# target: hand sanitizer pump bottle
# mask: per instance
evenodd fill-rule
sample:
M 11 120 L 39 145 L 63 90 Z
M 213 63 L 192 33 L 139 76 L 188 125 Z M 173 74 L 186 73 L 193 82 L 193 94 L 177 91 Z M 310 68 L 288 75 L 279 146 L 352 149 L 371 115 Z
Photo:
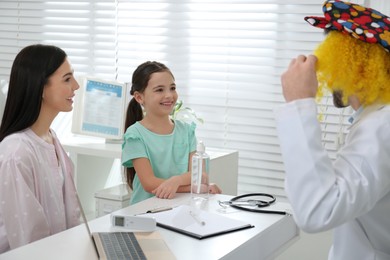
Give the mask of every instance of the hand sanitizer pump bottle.
M 205 146 L 201 140 L 197 145 L 197 150 L 195 154 L 194 154 L 192 158 L 191 181 L 191 194 L 193 199 L 207 200 L 209 193 L 209 171 L 210 159 L 209 155 L 205 151 Z

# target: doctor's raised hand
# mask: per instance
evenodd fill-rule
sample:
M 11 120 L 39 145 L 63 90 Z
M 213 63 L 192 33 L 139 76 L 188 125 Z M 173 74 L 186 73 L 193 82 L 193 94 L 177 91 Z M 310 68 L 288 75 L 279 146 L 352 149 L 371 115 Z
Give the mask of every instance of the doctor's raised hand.
M 307 98 L 311 98 L 316 96 L 318 85 L 316 74 L 316 66 L 317 60 L 316 56 L 312 55 L 306 56 L 300 55 L 291 61 L 287 70 L 282 75 L 281 79 L 284 97 L 286 100 L 288 102 L 299 99 Z

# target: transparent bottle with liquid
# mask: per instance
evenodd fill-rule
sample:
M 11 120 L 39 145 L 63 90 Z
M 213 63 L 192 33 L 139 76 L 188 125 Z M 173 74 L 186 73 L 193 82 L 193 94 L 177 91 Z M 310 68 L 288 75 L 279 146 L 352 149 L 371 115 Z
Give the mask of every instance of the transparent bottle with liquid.
M 210 159 L 209 155 L 205 151 L 205 145 L 201 140 L 197 145 L 197 150 L 195 154 L 194 154 L 192 158 L 191 181 L 191 194 L 193 199 L 207 200 L 209 195 L 209 171 Z

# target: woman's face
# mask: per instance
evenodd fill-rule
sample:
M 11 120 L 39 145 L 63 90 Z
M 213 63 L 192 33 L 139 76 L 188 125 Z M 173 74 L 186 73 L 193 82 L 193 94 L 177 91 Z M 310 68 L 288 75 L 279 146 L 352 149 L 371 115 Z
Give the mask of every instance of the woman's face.
M 73 108 L 73 98 L 75 94 L 75 90 L 78 90 L 79 86 L 73 75 L 73 70 L 68 60 L 66 58 L 63 63 L 49 78 L 47 83 L 44 87 L 42 101 L 42 109 L 46 109 L 51 110 L 55 113 L 62 112 L 70 112 Z

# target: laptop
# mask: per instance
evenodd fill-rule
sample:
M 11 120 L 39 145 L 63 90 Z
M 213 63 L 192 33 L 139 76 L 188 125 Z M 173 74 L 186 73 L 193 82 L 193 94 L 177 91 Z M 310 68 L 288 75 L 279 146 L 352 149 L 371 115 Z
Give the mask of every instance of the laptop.
M 148 232 L 99 232 L 93 233 L 91 232 L 83 209 L 77 193 L 76 194 L 79 204 L 82 217 L 85 226 L 91 238 L 91 241 L 99 259 L 104 260 L 143 260 L 148 259 L 152 260 L 157 259 L 176 259 L 171 251 L 158 231 Z

